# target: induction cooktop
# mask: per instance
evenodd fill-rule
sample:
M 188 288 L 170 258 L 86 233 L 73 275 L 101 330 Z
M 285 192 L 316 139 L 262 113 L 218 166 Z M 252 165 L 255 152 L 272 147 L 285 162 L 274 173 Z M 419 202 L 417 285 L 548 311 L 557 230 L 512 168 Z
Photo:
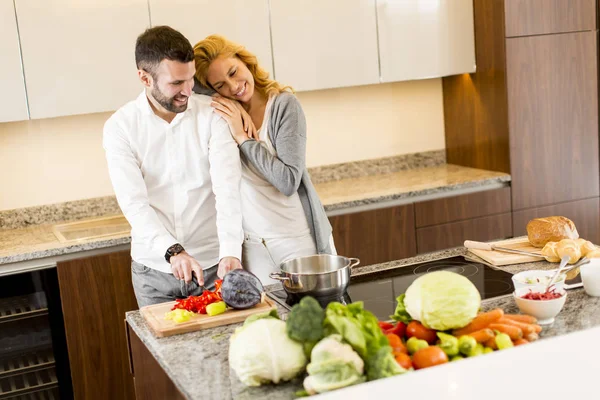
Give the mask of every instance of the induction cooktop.
M 482 299 L 487 299 L 510 294 L 515 290 L 511 279 L 512 274 L 502 270 L 493 268 L 483 263 L 466 259 L 462 255 L 444 259 L 402 266 L 388 270 L 354 275 L 351 279 L 347 292 L 342 298 L 316 299 L 324 306 L 332 301 L 338 301 L 345 304 L 356 301 L 363 301 L 365 309 L 374 313 L 379 319 L 386 320 L 395 312 L 396 298 L 405 292 L 412 282 L 420 276 L 429 272 L 442 270 L 455 272 L 468 278 L 480 292 Z M 299 301 L 298 297 L 289 297 L 283 288 L 267 293 L 271 298 L 284 307 L 288 309 Z

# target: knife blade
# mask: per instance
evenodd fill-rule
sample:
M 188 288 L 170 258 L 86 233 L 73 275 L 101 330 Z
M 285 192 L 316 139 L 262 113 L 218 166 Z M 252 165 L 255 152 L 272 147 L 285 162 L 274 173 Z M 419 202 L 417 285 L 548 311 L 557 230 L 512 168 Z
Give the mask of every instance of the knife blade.
M 467 240 L 464 243 L 464 247 L 468 249 L 476 249 L 492 251 L 494 250 L 508 253 L 524 255 L 533 257 L 542 258 L 546 257 L 537 253 L 529 252 L 521 250 L 513 249 L 497 246 L 491 243 L 487 243 Z

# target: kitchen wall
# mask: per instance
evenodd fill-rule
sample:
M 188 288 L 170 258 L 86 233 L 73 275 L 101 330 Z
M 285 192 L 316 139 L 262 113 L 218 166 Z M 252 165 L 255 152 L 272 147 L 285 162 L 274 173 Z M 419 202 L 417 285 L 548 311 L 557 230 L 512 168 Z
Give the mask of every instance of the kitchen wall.
M 376 158 L 445 148 L 441 79 L 432 79 L 298 93 L 306 114 L 309 129 L 308 134 L 307 163 L 309 167 Z M 84 115 L 0 124 L 0 165 L 2 189 L 0 193 L 0 210 L 12 209 L 109 195 L 113 194 L 106 167 L 102 145 L 102 127 L 110 112 Z

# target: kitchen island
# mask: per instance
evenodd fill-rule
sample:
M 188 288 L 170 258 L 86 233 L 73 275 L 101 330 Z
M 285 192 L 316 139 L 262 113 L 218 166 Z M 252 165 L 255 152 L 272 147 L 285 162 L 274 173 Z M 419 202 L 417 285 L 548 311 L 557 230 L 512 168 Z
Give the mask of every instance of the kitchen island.
M 131 334 L 135 334 L 164 371 L 182 398 L 195 399 L 207 398 L 230 399 L 287 399 L 294 398 L 296 391 L 302 389 L 302 379 L 297 379 L 288 383 L 250 388 L 243 385 L 229 368 L 228 361 L 228 350 L 229 338 L 239 324 L 164 338 L 155 338 L 139 313 L 136 311 L 127 313 L 126 318 Z M 537 349 L 546 341 L 551 340 L 555 337 L 600 326 L 600 298 L 590 297 L 580 288 L 569 290 L 564 308 L 551 326 L 545 326 L 540 341 L 515 350 L 505 350 L 504 352 L 521 352 L 523 348 Z M 358 275 L 388 270 L 406 265 L 466 254 L 466 249 L 459 248 L 396 261 L 360 268 L 352 275 Z M 500 308 L 509 313 L 516 313 L 518 310 L 512 296 L 508 295 L 482 301 L 483 310 Z M 413 378 L 412 373 L 421 375 L 432 373 L 440 374 L 448 366 L 442 366 L 422 371 L 414 372 L 382 381 L 375 381 L 366 385 L 384 384 L 389 385 L 393 382 L 399 388 Z M 545 262 L 537 262 L 501 267 L 507 271 L 513 273 L 531 269 L 553 269 L 557 265 Z M 461 363 L 472 365 L 474 359 L 452 363 L 450 368 L 457 372 Z M 492 361 L 498 354 L 494 354 L 477 357 L 477 363 L 485 363 L 486 359 Z M 536 364 L 552 361 L 542 357 L 531 361 L 531 368 L 535 369 Z M 344 389 L 342 393 L 347 396 L 352 394 L 351 390 L 356 390 L 360 386 Z M 286 310 L 280 307 L 280 315 L 285 314 Z M 134 375 L 137 379 L 134 359 L 133 363 Z M 507 378 L 511 376 L 508 370 Z

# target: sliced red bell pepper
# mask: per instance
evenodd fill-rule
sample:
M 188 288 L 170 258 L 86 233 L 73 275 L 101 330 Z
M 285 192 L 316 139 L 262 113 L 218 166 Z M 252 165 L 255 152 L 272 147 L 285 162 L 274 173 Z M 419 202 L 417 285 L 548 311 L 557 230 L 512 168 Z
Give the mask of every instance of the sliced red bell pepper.
M 384 331 L 390 329 L 394 327 L 395 326 L 391 323 L 383 321 L 379 321 L 378 323 L 380 328 Z
M 184 309 L 193 312 L 202 314 L 206 314 L 206 306 L 213 303 L 217 302 L 222 301 L 222 298 L 220 289 L 222 284 L 222 280 L 215 280 L 215 291 L 204 290 L 200 296 L 190 296 L 185 299 L 177 299 L 175 304 L 171 310 L 180 309 Z
M 392 324 L 392 327 L 384 331 L 385 335 L 391 333 L 396 335 L 402 338 L 404 337 L 406 330 L 406 324 L 405 324 L 399 320 L 394 327 Z

